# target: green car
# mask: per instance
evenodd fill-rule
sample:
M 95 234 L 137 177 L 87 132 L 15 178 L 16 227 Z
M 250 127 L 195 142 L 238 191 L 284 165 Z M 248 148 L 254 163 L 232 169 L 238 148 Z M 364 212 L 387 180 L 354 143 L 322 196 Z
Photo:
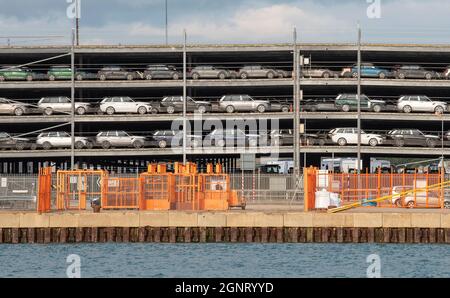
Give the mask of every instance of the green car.
M 36 74 L 31 71 L 31 70 L 27 68 L 11 67 L 7 67 L 9 68 L 0 69 L 0 81 L 13 80 L 21 80 L 32 81 L 36 76 Z
M 71 78 L 72 70 L 70 67 L 66 66 L 54 66 L 49 69 L 47 73 L 47 77 L 50 81 L 61 80 L 70 80 Z M 86 76 L 87 75 L 83 72 L 77 72 L 75 75 L 75 79 L 79 81 L 83 80 Z

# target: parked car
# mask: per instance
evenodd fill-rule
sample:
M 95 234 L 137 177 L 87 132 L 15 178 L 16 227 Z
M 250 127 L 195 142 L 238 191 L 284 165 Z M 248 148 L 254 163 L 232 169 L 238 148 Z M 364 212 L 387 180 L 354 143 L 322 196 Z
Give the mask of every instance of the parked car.
M 450 79 L 450 66 L 447 66 L 447 67 L 442 74 L 443 75 L 439 75 L 444 79 L 448 79 L 446 80 Z
M 271 68 L 267 68 L 263 66 L 259 65 L 251 65 L 249 66 L 245 66 L 239 70 L 238 75 L 241 79 L 260 78 L 266 78 L 270 79 L 279 78 L 289 77 L 289 72 L 282 70 L 275 69 Z
M 176 112 L 183 112 L 183 96 L 167 96 L 169 97 L 164 97 L 160 104 L 160 110 L 166 110 L 167 113 L 172 114 Z M 196 112 L 200 113 L 211 112 L 212 106 L 210 102 L 204 101 L 196 101 L 190 97 L 186 97 L 187 101 L 186 108 L 187 112 Z
M 31 142 L 29 138 L 14 137 L 9 134 L 5 132 L 0 132 L 0 149 L 9 149 L 22 150 L 26 148 L 27 148 L 35 149 L 35 144 L 31 144 Z
M 159 130 L 154 132 L 152 136 L 152 140 L 150 142 L 151 145 L 154 145 L 160 148 L 173 147 L 178 147 L 182 146 L 183 142 L 183 132 L 181 131 L 177 132 L 172 130 Z M 192 147 L 194 148 L 198 147 L 202 145 L 202 136 L 197 135 L 187 134 L 186 138 L 187 142 L 186 142 L 188 147 Z
M 276 130 L 271 130 L 269 134 L 269 141 L 270 145 L 275 146 L 292 146 L 294 143 L 294 134 L 292 129 L 274 129 Z
M 398 111 L 401 111 L 405 113 L 418 112 L 431 112 L 441 114 L 445 112 L 448 107 L 446 102 L 438 101 L 432 101 L 429 97 L 422 95 L 409 95 L 407 96 L 401 96 L 398 100 L 397 107 Z
M 250 112 L 258 112 L 263 113 L 270 110 L 270 102 L 267 100 L 254 100 L 251 96 L 247 95 L 225 95 L 220 99 L 219 104 L 219 111 L 225 111 L 228 113 L 249 111 Z
M 302 68 L 302 77 L 311 78 L 326 78 L 324 79 L 333 78 L 339 78 L 339 73 L 328 69 L 322 68 L 308 68 L 304 67 L 306 68 Z
M 358 144 L 358 128 L 335 128 L 328 133 L 329 137 L 333 143 L 337 144 L 340 146 L 344 146 L 348 144 Z M 361 145 L 369 145 L 373 147 L 383 144 L 384 139 L 381 135 L 377 134 L 373 134 L 367 133 L 361 130 Z
M 416 207 L 435 207 L 437 208 L 441 206 L 441 202 L 439 198 L 439 194 L 437 190 L 423 191 L 416 191 L 416 193 L 412 192 L 414 188 L 413 186 L 394 186 L 392 189 L 392 195 L 393 195 L 391 199 L 392 203 L 399 207 L 415 208 Z M 444 208 L 450 208 L 450 202 L 449 198 L 444 198 Z M 403 195 L 401 194 L 405 192 L 409 192 Z
M 191 78 L 195 80 L 202 79 L 225 79 L 236 78 L 236 73 L 232 71 L 225 69 L 217 68 L 213 66 L 206 65 L 204 66 L 199 66 L 195 67 L 191 70 L 189 74 Z
M 30 109 L 30 105 L 14 101 L 4 98 L 0 98 L 0 114 L 7 114 L 19 116 L 26 114 L 28 114 Z
M 327 145 L 325 144 L 330 143 L 328 134 L 314 133 L 301 133 L 300 136 L 300 141 L 302 145 L 307 146 L 313 146 L 317 145 L 322 146 Z
M 440 76 L 437 72 L 428 70 L 418 65 L 405 65 L 399 67 L 394 70 L 393 74 L 395 78 L 400 79 L 428 79 L 426 80 L 436 79 L 440 78 Z
M 448 131 L 447 132 L 445 135 L 446 138 L 449 142 L 450 140 L 450 130 Z
M 72 143 L 72 139 L 70 134 L 66 132 L 62 131 L 55 131 L 53 132 L 45 132 L 38 135 L 36 142 L 37 146 L 41 147 L 45 150 L 49 150 L 53 148 L 70 148 Z M 89 149 L 93 148 L 93 144 L 88 138 L 84 137 L 75 137 L 75 141 L 74 145 L 76 149 L 90 148 Z
M 329 99 L 323 98 L 325 99 L 309 99 L 302 101 L 300 105 L 300 109 L 303 111 L 310 112 L 331 111 L 336 111 L 337 109 L 335 103 L 335 99 Z
M 361 77 L 368 77 L 384 79 L 392 76 L 391 72 L 386 69 L 376 66 L 370 63 L 362 63 L 361 66 Z M 356 78 L 358 77 L 358 67 L 356 64 L 352 66 L 351 71 L 351 77 Z M 341 74 L 343 76 L 348 76 L 348 68 L 344 68 Z
M 139 102 L 135 101 L 127 96 L 117 96 L 115 97 L 107 97 L 103 99 L 100 103 L 99 107 L 100 111 L 109 115 L 112 115 L 116 113 L 135 113 L 143 115 L 147 113 L 151 113 L 154 107 L 150 103 L 144 102 Z
M 143 74 L 139 73 L 140 72 L 128 70 L 118 66 L 107 66 L 98 71 L 97 75 L 99 79 L 103 81 L 108 80 L 112 80 L 116 79 L 123 80 L 132 80 L 142 78 Z
M 44 97 L 40 99 L 37 105 L 40 110 L 43 111 L 44 115 L 49 116 L 56 112 L 63 113 L 70 113 L 72 110 L 72 105 L 71 101 L 68 97 L 60 96 L 59 97 Z M 90 110 L 90 103 L 84 102 L 75 102 L 75 113 L 79 115 L 83 115 Z
M 335 100 L 335 104 L 336 108 L 344 112 L 348 112 L 351 110 L 356 110 L 358 101 L 357 100 L 357 94 L 339 94 Z M 382 100 L 373 100 L 364 95 L 363 93 L 360 97 L 360 105 L 361 111 L 366 111 L 381 112 L 386 106 L 386 102 Z
M 260 139 L 260 135 L 256 134 L 247 134 L 243 131 L 239 129 L 215 129 L 209 134 L 205 137 L 204 144 L 212 146 L 223 147 L 241 146 L 242 147 L 247 146 L 254 147 L 258 145 Z
M 95 143 L 105 149 L 108 149 L 112 147 L 127 147 L 142 148 L 145 144 L 146 138 L 142 136 L 131 135 L 124 131 L 102 131 L 97 134 L 95 141 Z
M 174 66 L 161 65 L 157 65 L 153 64 L 154 65 L 148 65 L 145 71 L 144 72 L 144 77 L 146 80 L 159 79 L 169 79 L 178 80 L 183 77 L 183 76 L 182 72 L 178 71 Z
M 417 129 L 393 129 L 386 134 L 386 142 L 392 142 L 392 144 L 398 147 L 409 146 L 421 146 L 434 148 L 438 144 L 440 140 L 439 136 L 433 135 L 426 135 Z
M 47 75 L 48 80 L 52 81 L 59 80 L 70 80 L 72 76 L 72 71 L 71 67 L 67 66 L 53 66 L 48 70 Z M 83 79 L 88 77 L 87 73 L 78 71 L 75 74 L 75 79 L 79 81 L 83 80 Z
M 292 102 L 287 101 L 287 100 L 284 101 L 280 100 L 272 99 L 268 102 L 270 102 L 270 111 L 273 112 L 280 112 L 287 113 L 291 111 L 292 111 Z
M 0 69 L 0 81 L 13 80 L 22 80 L 31 81 L 35 79 L 37 75 L 36 73 L 25 67 L 6 67 L 2 69 Z

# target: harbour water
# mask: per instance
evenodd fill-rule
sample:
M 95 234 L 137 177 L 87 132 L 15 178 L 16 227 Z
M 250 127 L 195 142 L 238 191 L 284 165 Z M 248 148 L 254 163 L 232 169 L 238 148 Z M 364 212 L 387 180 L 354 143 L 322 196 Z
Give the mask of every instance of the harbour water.
M 66 277 L 67 264 L 67 257 L 72 254 L 80 255 L 80 277 L 253 277 L 365 277 L 368 266 L 367 257 L 372 254 L 379 255 L 381 262 L 381 277 L 450 277 L 450 245 L 374 244 L 149 244 L 99 243 L 97 244 L 60 244 L 38 245 L 27 244 L 11 245 L 0 245 L 0 277 Z

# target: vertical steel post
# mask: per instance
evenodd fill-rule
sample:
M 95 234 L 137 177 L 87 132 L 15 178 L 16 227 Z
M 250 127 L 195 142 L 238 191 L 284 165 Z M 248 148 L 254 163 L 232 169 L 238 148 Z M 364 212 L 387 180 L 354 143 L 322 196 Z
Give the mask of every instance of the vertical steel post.
M 187 102 L 186 97 L 187 99 L 187 66 L 186 64 L 187 60 L 186 47 L 187 39 L 186 30 L 184 30 L 183 33 L 183 145 L 182 149 L 183 157 L 183 164 L 186 164 L 187 160 L 186 155 L 186 140 L 187 126 L 186 128 L 187 123 L 186 118 Z
M 297 32 L 294 26 L 293 35 L 293 58 L 294 68 L 293 66 L 294 72 L 293 91 L 294 121 L 294 157 L 294 171 L 297 182 L 299 177 L 300 171 L 300 158 L 299 154 L 300 148 L 300 143 L 299 120 L 299 91 L 299 59 L 297 43 Z
M 78 47 L 79 43 L 79 28 L 80 10 L 80 4 L 79 0 L 76 0 L 75 7 L 76 13 L 75 13 L 76 31 L 76 44 Z
M 74 51 L 75 43 L 75 31 L 76 30 L 72 29 L 72 33 L 71 56 L 71 71 L 72 69 L 71 76 L 71 169 L 74 170 L 75 168 L 75 55 Z
M 357 145 L 357 173 L 360 174 L 361 172 L 361 163 L 360 165 L 361 157 L 361 107 L 360 103 L 361 93 L 361 27 L 359 22 L 358 21 L 357 28 L 358 32 L 357 51 L 357 66 L 358 70 L 357 89 L 357 128 L 358 132 Z

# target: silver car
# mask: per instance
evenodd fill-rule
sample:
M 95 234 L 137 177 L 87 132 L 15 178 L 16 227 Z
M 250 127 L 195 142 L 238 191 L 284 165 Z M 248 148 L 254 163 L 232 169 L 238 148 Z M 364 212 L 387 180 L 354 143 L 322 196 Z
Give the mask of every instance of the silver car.
M 53 148 L 70 148 L 72 139 L 70 134 L 63 131 L 59 132 L 45 132 L 38 135 L 36 142 L 36 144 L 46 150 Z M 89 148 L 89 149 L 93 147 L 93 144 L 85 137 L 75 137 L 75 141 L 74 145 L 76 149 Z
M 279 78 L 289 77 L 289 73 L 287 71 L 270 68 L 267 68 L 260 65 L 255 65 L 251 66 L 246 66 L 240 69 L 238 73 L 238 75 L 241 79 L 258 78 L 266 78 L 270 79 Z
M 222 79 L 236 78 L 236 73 L 230 70 L 217 68 L 213 66 L 197 66 L 192 69 L 190 73 L 190 77 L 195 80 L 202 79 L 219 79 L 224 80 Z
M 126 96 L 120 97 L 107 97 L 102 100 L 100 104 L 100 111 L 109 115 L 112 115 L 116 113 L 136 113 L 141 115 L 152 112 L 152 104 L 145 102 L 137 102 L 130 98 L 131 97 Z
M 38 103 L 38 108 L 43 111 L 44 115 L 50 116 L 55 112 L 66 113 L 70 113 L 72 109 L 72 105 L 71 100 L 67 97 L 59 96 L 61 97 L 43 97 Z M 84 115 L 90 108 L 90 103 L 84 102 L 75 102 L 75 110 L 76 114 L 80 115 Z
M 428 96 L 413 95 L 415 96 L 403 96 L 398 99 L 397 107 L 398 111 L 403 111 L 404 113 L 419 112 L 429 112 L 441 114 L 447 110 L 447 103 L 439 101 L 432 101 Z
M 22 103 L 17 102 L 4 98 L 0 98 L 0 114 L 9 114 L 19 116 L 29 113 L 29 105 Z
M 270 110 L 270 102 L 267 100 L 254 100 L 251 96 L 247 95 L 226 95 L 221 98 L 219 104 L 219 111 L 225 111 L 228 113 L 232 113 L 236 111 L 241 112 L 247 111 L 264 113 L 265 111 Z
M 142 148 L 145 144 L 146 138 L 142 136 L 136 136 L 130 135 L 124 131 L 104 131 L 98 133 L 96 137 L 96 144 L 100 146 L 105 149 L 108 149 L 112 147 L 127 147 Z
M 303 68 L 302 71 L 302 77 L 311 78 L 326 78 L 324 79 L 331 78 L 339 78 L 339 73 L 328 69 L 318 68 Z

